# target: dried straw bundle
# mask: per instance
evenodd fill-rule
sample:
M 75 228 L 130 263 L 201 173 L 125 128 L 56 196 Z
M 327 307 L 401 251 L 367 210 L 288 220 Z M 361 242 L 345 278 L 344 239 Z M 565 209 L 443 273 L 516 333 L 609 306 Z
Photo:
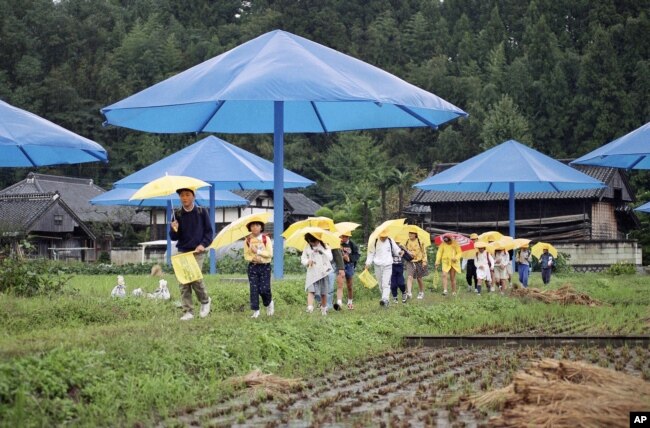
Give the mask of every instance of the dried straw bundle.
M 151 271 L 151 276 L 162 277 L 163 275 L 162 267 L 158 264 L 156 264 L 152 266 Z
M 560 288 L 556 290 L 541 290 L 537 288 L 533 288 L 525 289 L 526 288 L 515 289 L 511 291 L 511 295 L 518 297 L 525 297 L 539 300 L 545 303 L 558 303 L 564 305 L 576 305 L 599 306 L 604 304 L 600 301 L 592 298 L 586 294 L 578 292 L 574 289 L 569 284 L 565 284 Z
M 241 385 L 254 390 L 263 389 L 268 394 L 284 393 L 289 392 L 302 385 L 302 381 L 299 379 L 290 379 L 284 378 L 271 374 L 265 374 L 260 371 L 262 370 L 254 370 L 245 376 L 235 377 L 230 380 L 230 383 L 234 385 Z
M 563 427 L 628 426 L 628 415 L 630 411 L 647 408 L 650 404 L 650 384 L 638 378 L 618 372 L 579 362 L 546 359 L 532 364 L 528 369 L 516 375 L 512 384 L 505 388 L 473 398 L 470 403 L 475 407 L 488 408 L 501 407 L 503 411 L 500 416 L 490 419 L 489 425 L 495 427 L 546 426 Z

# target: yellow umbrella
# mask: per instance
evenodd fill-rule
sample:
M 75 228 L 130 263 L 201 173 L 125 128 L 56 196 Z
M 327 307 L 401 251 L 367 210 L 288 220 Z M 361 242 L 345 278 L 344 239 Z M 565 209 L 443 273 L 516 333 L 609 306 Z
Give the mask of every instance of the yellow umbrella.
M 511 250 L 515 248 L 515 242 L 512 237 L 508 236 L 503 236 L 502 238 L 492 243 L 494 247 L 497 247 L 507 251 Z
M 327 230 L 317 227 L 304 227 L 294 232 L 285 242 L 285 247 L 292 247 L 301 251 L 308 245 L 304 238 L 307 233 L 312 235 L 327 245 L 331 249 L 340 248 L 341 244 L 340 237 L 336 234 Z
M 416 233 L 419 240 L 422 245 L 426 248 L 431 246 L 431 237 L 430 233 L 419 227 L 415 225 L 404 225 L 395 238 L 395 241 L 405 244 L 409 238 L 409 233 Z
M 154 180 L 145 185 L 132 195 L 129 200 L 147 199 L 157 197 L 170 195 L 174 193 L 179 189 L 186 188 L 194 190 L 194 191 L 199 188 L 210 186 L 210 184 L 196 178 L 185 176 L 180 176 L 167 175 Z
M 543 242 L 537 242 L 531 249 L 531 254 L 538 259 L 540 259 L 544 249 L 546 248 L 552 256 L 556 258 L 558 257 L 558 253 L 556 249 L 550 244 Z
M 333 220 L 327 217 L 310 217 L 304 220 L 298 221 L 292 224 L 284 231 L 282 235 L 285 239 L 290 237 L 298 230 L 307 227 L 316 227 L 327 230 L 332 231 L 336 231 L 335 226 Z
M 492 244 L 487 243 L 483 241 L 477 241 L 474 245 L 474 249 L 468 250 L 462 253 L 462 257 L 465 258 L 473 258 L 475 254 L 478 250 L 480 248 L 486 248 L 486 249 L 489 253 L 494 254 L 494 245 Z
M 496 231 L 489 231 L 479 235 L 478 240 L 481 241 L 486 242 L 493 241 L 497 241 L 504 237 L 500 232 Z
M 386 232 L 390 238 L 394 239 L 401 231 L 404 225 L 404 221 L 407 220 L 403 218 L 401 219 L 387 220 L 375 229 L 371 234 L 368 241 L 368 251 L 375 251 L 375 243 L 379 237 L 382 232 Z
M 266 223 L 270 221 L 272 213 L 268 212 L 246 215 L 238 219 L 225 227 L 219 232 L 210 245 L 211 248 L 217 249 L 221 247 L 229 245 L 249 235 L 250 233 L 246 225 L 252 222 L 257 222 Z
M 524 246 L 528 246 L 531 240 L 529 239 L 521 238 L 517 238 L 512 241 L 514 244 L 513 248 L 516 249 L 518 249 Z
M 348 233 L 350 233 L 356 229 L 360 226 L 360 224 L 352 222 L 340 222 L 335 224 L 335 228 L 337 233 L 340 235 L 338 236 Z

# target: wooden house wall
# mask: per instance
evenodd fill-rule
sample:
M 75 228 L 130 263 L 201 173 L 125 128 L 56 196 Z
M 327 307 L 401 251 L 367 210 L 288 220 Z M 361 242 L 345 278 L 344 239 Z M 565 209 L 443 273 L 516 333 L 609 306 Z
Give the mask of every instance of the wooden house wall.
M 58 204 L 53 204 L 49 209 L 38 218 L 30 228 L 30 232 L 36 231 L 40 232 L 63 233 L 73 233 L 75 228 L 78 225 L 71 215 L 62 207 Z M 62 215 L 62 220 L 61 224 L 55 224 L 55 215 Z
M 444 223 L 491 222 L 507 223 L 509 219 L 509 212 L 508 201 L 481 201 L 477 202 L 439 203 L 431 204 L 431 215 L 430 222 L 435 223 Z M 579 214 L 584 214 L 588 218 L 591 214 L 591 208 L 588 201 L 582 200 L 520 200 L 515 202 L 515 216 L 517 220 L 543 218 Z
M 606 240 L 611 239 L 617 239 L 621 238 L 618 232 L 618 228 L 615 213 L 615 207 L 611 203 L 605 202 L 594 202 L 592 205 L 592 228 L 591 239 L 602 239 Z

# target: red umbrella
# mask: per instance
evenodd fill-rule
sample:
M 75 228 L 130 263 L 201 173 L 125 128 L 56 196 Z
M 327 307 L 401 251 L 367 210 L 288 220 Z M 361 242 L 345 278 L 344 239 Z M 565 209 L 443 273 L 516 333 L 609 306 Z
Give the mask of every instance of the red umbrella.
M 446 234 L 439 235 L 435 237 L 434 242 L 437 246 L 441 245 L 444 237 L 449 237 L 453 240 L 455 240 L 460 247 L 462 251 L 466 251 L 474 248 L 474 242 L 467 237 L 463 235 L 456 233 L 444 233 Z

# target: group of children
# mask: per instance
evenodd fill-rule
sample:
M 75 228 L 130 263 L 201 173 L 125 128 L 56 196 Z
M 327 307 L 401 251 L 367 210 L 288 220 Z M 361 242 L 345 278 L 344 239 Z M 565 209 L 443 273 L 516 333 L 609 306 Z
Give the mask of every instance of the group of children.
M 315 303 L 319 303 L 321 315 L 327 315 L 329 306 L 338 311 L 343 307 L 343 284 L 347 285 L 347 309 L 354 310 L 352 284 L 356 266 L 360 256 L 358 247 L 351 239 L 351 233 L 340 233 L 340 248 L 331 249 L 315 234 L 305 233 L 305 247 L 301 255 L 301 263 L 306 269 L 305 290 L 307 294 L 307 313 L 313 313 Z M 380 305 L 388 307 L 391 295 L 394 303 L 398 302 L 398 291 L 401 291 L 403 304 L 412 298 L 413 280 L 417 281 L 419 289 L 417 299 L 424 299 L 423 279 L 428 273 L 428 263 L 426 249 L 420 240 L 417 226 L 406 226 L 409 235 L 405 242 L 395 242 L 387 232 L 380 233 L 377 240 L 369 245 L 366 263 L 366 270 L 373 266 L 381 292 Z M 258 318 L 260 314 L 260 297 L 266 309 L 267 316 L 273 316 L 275 309 L 271 288 L 271 262 L 273 255 L 273 242 L 264 232 L 264 223 L 258 220 L 252 220 L 245 225 L 250 234 L 244 239 L 244 257 L 248 264 L 247 271 L 249 282 L 251 317 Z M 512 274 L 508 252 L 498 247 L 493 258 L 475 233 L 470 238 L 475 242 L 476 255 L 467 262 L 467 279 L 471 291 L 472 278 L 478 295 L 486 284 L 492 292 L 497 285 L 502 291 L 506 289 Z M 179 250 L 194 251 L 198 262 L 202 262 L 209 235 L 204 218 L 208 216 L 194 205 L 194 192 L 189 189 L 178 189 L 183 206 L 173 223 L 171 233 L 178 241 Z M 451 235 L 445 234 L 436 255 L 435 270 L 442 264 L 443 294 L 447 295 L 447 276 L 451 280 L 452 294 L 456 295 L 456 273 L 461 272 L 461 252 Z M 184 314 L 182 320 L 192 319 L 191 292 L 195 291 L 201 302 L 201 317 L 206 317 L 210 309 L 210 299 L 205 291 L 203 280 L 181 285 Z M 518 256 L 520 265 L 519 273 L 522 284 L 527 288 L 530 251 L 523 247 Z M 546 284 L 550 278 L 550 269 L 552 261 L 542 255 L 542 266 L 549 268 L 542 275 Z M 337 285 L 336 303 L 333 298 L 334 281 Z M 404 266 L 406 267 L 407 278 L 404 282 Z

